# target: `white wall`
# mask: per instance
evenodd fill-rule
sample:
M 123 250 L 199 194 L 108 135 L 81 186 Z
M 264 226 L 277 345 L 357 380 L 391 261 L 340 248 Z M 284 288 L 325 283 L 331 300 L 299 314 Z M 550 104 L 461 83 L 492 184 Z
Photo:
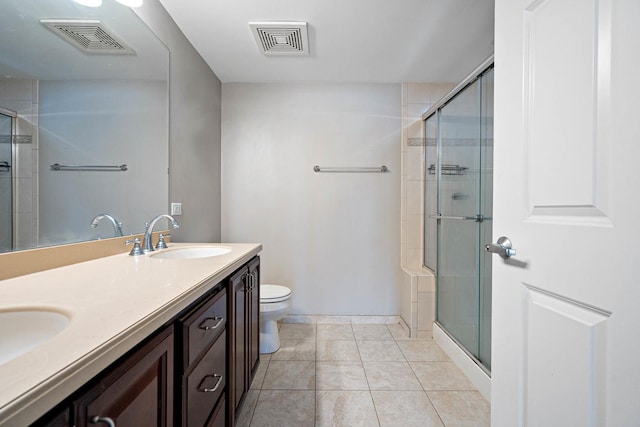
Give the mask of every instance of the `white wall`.
M 222 118 L 222 241 L 246 242 L 255 241 L 263 243 L 262 283 L 282 284 L 294 289 L 292 314 L 363 315 L 398 315 L 398 295 L 397 274 L 400 264 L 400 172 L 401 93 L 400 84 L 251 84 L 231 83 L 223 85 Z M 312 172 L 313 166 L 377 166 L 385 164 L 390 173 L 329 174 Z

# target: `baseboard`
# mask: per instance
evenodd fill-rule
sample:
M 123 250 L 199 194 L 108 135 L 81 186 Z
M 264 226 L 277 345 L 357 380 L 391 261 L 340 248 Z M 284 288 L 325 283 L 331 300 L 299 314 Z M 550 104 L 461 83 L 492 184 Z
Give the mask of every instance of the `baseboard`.
M 348 316 L 312 315 L 305 315 L 291 314 L 283 317 L 283 323 L 331 323 L 335 324 L 344 323 L 358 323 L 381 324 L 397 324 L 401 322 L 401 316 L 374 315 Z

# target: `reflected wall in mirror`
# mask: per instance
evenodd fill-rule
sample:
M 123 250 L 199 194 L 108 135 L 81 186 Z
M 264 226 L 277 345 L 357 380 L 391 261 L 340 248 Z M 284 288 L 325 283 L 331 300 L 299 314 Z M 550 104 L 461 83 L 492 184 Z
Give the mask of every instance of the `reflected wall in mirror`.
M 0 252 L 69 243 L 143 232 L 145 221 L 168 209 L 168 89 L 169 51 L 131 9 L 111 0 L 105 0 L 100 8 L 85 7 L 70 0 L 5 0 L 0 11 Z M 73 20 L 73 26 L 59 33 L 44 25 L 43 20 Z M 100 167 L 75 170 L 54 170 L 54 164 Z M 59 34 L 72 34 L 90 49 L 85 51 Z M 111 216 L 98 218 L 94 228 L 91 221 L 102 213 Z M 102 166 L 122 166 L 127 168 L 104 170 Z M 113 39 L 105 39 L 105 31 L 112 35 Z M 82 19 L 82 27 L 74 26 Z

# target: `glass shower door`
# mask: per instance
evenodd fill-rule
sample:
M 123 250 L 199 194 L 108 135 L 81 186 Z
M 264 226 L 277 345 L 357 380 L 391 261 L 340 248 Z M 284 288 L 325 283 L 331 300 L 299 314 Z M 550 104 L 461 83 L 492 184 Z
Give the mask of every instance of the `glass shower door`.
M 479 297 L 478 280 L 479 276 L 478 253 L 480 245 L 478 223 L 479 218 L 480 180 L 479 172 L 480 168 L 480 110 L 478 82 L 476 80 L 448 102 L 440 111 L 438 216 L 437 305 L 438 322 L 465 348 L 477 358 L 479 343 Z
M 437 177 L 437 318 L 438 322 L 451 336 L 486 368 L 490 371 L 491 325 L 491 258 L 483 249 L 483 243 L 491 241 L 493 139 L 492 134 L 493 112 L 493 67 L 473 81 L 444 105 L 438 112 Z
M 14 121 L 13 116 L 0 112 L 0 253 L 12 250 L 13 246 L 13 176 L 12 172 L 13 156 L 13 139 Z

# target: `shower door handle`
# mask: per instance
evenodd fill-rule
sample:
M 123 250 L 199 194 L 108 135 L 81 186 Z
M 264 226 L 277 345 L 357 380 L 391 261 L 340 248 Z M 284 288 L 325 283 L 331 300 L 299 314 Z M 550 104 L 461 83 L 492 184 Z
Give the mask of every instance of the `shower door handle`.
M 460 220 L 464 220 L 468 221 L 470 220 L 478 222 L 483 222 L 485 218 L 484 219 L 483 215 L 478 214 L 473 216 L 449 216 L 438 214 L 436 215 L 429 215 L 429 218 L 434 219 Z
M 511 257 L 516 255 L 516 250 L 512 248 L 512 244 L 509 238 L 503 236 L 498 239 L 496 244 L 489 244 L 485 245 L 485 250 L 491 253 L 495 253 L 499 255 L 504 259 L 507 259 Z

